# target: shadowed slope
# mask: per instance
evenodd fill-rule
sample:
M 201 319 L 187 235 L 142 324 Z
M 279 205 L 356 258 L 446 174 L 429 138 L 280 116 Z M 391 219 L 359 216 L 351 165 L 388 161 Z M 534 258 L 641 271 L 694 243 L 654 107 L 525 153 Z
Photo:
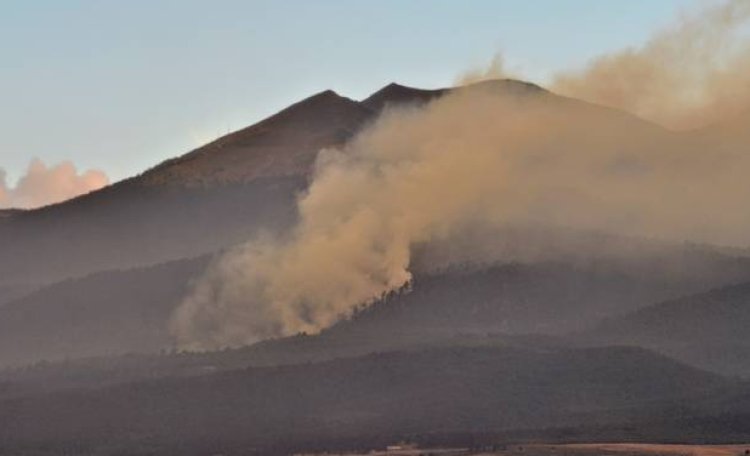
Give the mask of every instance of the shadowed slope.
M 202 454 L 219 452 L 233 454 L 285 442 L 288 451 L 312 439 L 330 443 L 342 439 L 397 438 L 404 435 L 532 429 L 554 426 L 598 426 L 632 417 L 639 409 L 667 401 L 677 401 L 707 394 L 732 384 L 719 377 L 690 368 L 643 350 L 618 348 L 546 351 L 474 348 L 450 348 L 423 352 L 379 354 L 324 363 L 272 368 L 257 368 L 189 378 L 168 379 L 117 386 L 99 390 L 84 390 L 0 401 L 0 450 L 9 451 L 76 447 L 78 452 L 104 451 L 115 447 L 129 454 Z
M 595 328 L 577 336 L 590 343 L 611 343 L 644 346 L 660 351 L 688 363 L 726 374 L 750 377 L 750 282 L 729 286 L 652 305 L 620 317 L 607 319 Z
M 750 260 L 690 246 L 668 246 L 658 253 L 647 249 L 639 260 L 608 258 L 572 261 L 454 266 L 445 270 L 418 272 L 409 292 L 391 294 L 362 311 L 315 336 L 284 338 L 266 341 L 231 354 L 230 366 L 286 364 L 313 361 L 457 341 L 490 335 L 511 336 L 527 335 L 560 336 L 652 303 L 750 279 Z M 0 365 L 121 353 L 153 353 L 173 347 L 165 322 L 180 302 L 191 278 L 200 274 L 206 263 L 205 259 L 169 263 L 156 268 L 106 272 L 44 288 L 0 309 Z M 195 367 L 223 365 L 222 357 L 192 358 L 185 364 L 190 372 Z M 164 372 L 175 374 L 171 367 L 184 360 L 163 359 Z M 631 252 L 637 251 L 638 243 L 628 244 Z M 128 331 L 104 330 L 119 327 Z
M 396 83 L 392 83 L 374 93 L 367 98 L 362 100 L 361 104 L 375 111 L 380 111 L 388 106 L 405 105 L 420 105 L 440 97 L 445 94 L 450 92 L 451 89 L 443 89 L 425 90 L 404 86 Z
M 297 193 L 305 188 L 308 174 L 319 149 L 340 145 L 356 132 L 371 115 L 370 111 L 357 103 L 327 91 L 307 99 L 253 126 L 221 138 L 178 159 L 168 161 L 139 176 L 67 202 L 32 211 L 4 212 L 7 216 L 0 218 L 0 284 L 27 281 L 45 282 L 101 270 L 157 263 L 178 258 L 200 255 L 246 240 L 260 229 L 281 230 L 293 223 L 295 215 L 294 201 Z
M 163 163 L 143 174 L 139 180 L 147 185 L 165 184 L 184 186 L 213 184 L 219 182 L 247 181 L 260 177 L 274 177 L 296 175 L 306 176 L 310 171 L 319 150 L 323 148 L 340 146 L 355 134 L 372 116 L 372 112 L 357 102 L 340 96 L 332 91 L 328 90 L 303 100 L 256 124 L 229 134 L 183 156 Z
M 153 353 L 170 346 L 171 341 L 166 329 L 169 316 L 187 291 L 190 280 L 201 273 L 207 262 L 206 257 L 189 260 L 182 260 L 147 268 L 101 272 L 79 279 L 73 279 L 39 289 L 0 307 L 0 365 L 24 364 L 36 361 L 111 355 L 134 352 Z

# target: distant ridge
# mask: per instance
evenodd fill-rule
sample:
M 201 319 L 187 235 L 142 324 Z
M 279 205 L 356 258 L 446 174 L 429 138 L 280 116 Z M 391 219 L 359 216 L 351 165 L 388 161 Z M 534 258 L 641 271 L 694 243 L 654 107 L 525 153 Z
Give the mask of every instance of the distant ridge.
M 515 95 L 550 93 L 533 83 L 511 79 L 495 79 L 493 80 L 481 81 L 470 85 L 435 89 L 422 89 L 401 85 L 397 83 L 391 83 L 361 101 L 361 104 L 375 111 L 379 112 L 388 106 L 411 104 L 418 105 L 424 104 L 458 90 L 469 89 L 496 90 Z
M 372 110 L 379 112 L 388 105 L 402 104 L 425 103 L 442 96 L 452 90 L 447 88 L 430 90 L 414 88 L 395 83 L 391 83 L 361 101 L 361 104 Z
M 538 94 L 543 93 L 550 94 L 552 93 L 538 85 L 533 83 L 514 79 L 490 79 L 455 88 L 451 90 L 462 89 L 480 89 L 501 91 L 508 94 L 517 95 L 523 95 Z
M 638 345 L 650 348 L 696 366 L 729 375 L 750 376 L 750 340 L 747 335 L 750 324 L 750 282 L 744 282 L 653 304 L 623 315 L 608 318 L 590 330 L 577 336 L 583 341 L 596 344 L 615 344 Z

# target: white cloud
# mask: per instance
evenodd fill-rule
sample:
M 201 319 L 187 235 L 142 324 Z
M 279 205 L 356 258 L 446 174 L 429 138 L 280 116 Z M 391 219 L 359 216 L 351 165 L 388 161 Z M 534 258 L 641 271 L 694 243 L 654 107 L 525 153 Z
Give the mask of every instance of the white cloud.
M 25 174 L 18 181 L 15 186 L 10 187 L 6 181 L 5 172 L 0 168 L 0 208 L 34 208 L 56 203 L 99 189 L 109 184 L 109 179 L 104 172 L 97 170 L 88 170 L 79 174 L 74 164 L 68 160 L 52 166 L 47 166 L 41 159 L 36 158 L 31 161 Z

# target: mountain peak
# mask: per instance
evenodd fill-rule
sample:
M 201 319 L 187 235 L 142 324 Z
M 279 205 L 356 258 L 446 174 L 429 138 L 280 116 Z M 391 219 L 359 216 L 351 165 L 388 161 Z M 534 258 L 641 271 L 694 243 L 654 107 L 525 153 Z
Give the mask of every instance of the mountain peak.
M 449 89 L 421 89 L 409 87 L 392 82 L 371 95 L 367 98 L 362 100 L 361 104 L 375 111 L 380 111 L 388 105 L 407 104 L 423 104 L 441 96 Z
M 330 102 L 347 101 L 351 102 L 350 98 L 343 97 L 333 90 L 328 89 L 310 96 L 292 105 L 292 106 L 296 106 L 305 104 L 316 103 L 323 103 Z
M 343 112 L 348 112 L 352 110 L 362 110 L 356 101 L 340 95 L 332 90 L 326 90 L 315 94 L 295 103 L 258 123 L 229 135 L 226 139 L 236 138 L 244 133 L 250 133 L 258 130 L 281 126 L 294 127 L 300 122 L 307 125 L 318 124 L 322 127 L 325 122 L 330 120 L 330 116 L 338 117 Z
M 147 172 L 142 179 L 149 184 L 172 183 L 178 185 L 204 185 L 208 182 L 232 182 L 247 181 L 260 177 L 305 176 L 311 168 L 318 151 L 323 148 L 338 146 L 350 138 L 372 115 L 371 111 L 357 102 L 342 96 L 331 90 L 325 90 L 304 99 L 253 125 L 233 132 L 175 159 L 169 160 Z
M 470 89 L 478 89 L 508 92 L 521 95 L 526 94 L 531 94 L 548 93 L 545 89 L 536 84 L 530 82 L 514 79 L 507 79 L 493 79 L 485 80 L 462 86 L 457 87 L 457 89 L 465 88 Z
M 419 89 L 392 82 L 361 101 L 361 104 L 374 111 L 380 111 L 389 105 L 423 104 L 456 90 L 467 89 L 476 89 L 496 91 L 518 95 L 523 95 L 547 93 L 545 89 L 533 83 L 512 79 L 493 79 L 478 82 L 464 86 L 459 86 L 451 88 L 429 89 Z

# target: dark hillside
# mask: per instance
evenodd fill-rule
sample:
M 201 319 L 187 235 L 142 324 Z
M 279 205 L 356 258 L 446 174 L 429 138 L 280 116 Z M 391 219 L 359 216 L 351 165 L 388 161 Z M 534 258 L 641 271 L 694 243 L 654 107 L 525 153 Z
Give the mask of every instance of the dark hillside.
M 578 336 L 581 340 L 596 344 L 609 343 L 635 345 L 652 348 L 689 363 L 729 375 L 738 375 L 750 377 L 750 283 L 742 283 L 655 304 L 620 317 L 607 319 L 593 329 Z
M 690 368 L 640 349 L 614 348 L 568 351 L 534 351 L 510 349 L 462 349 L 454 348 L 411 353 L 389 353 L 323 363 L 271 368 L 256 368 L 191 378 L 169 379 L 111 387 L 101 390 L 86 390 L 6 400 L 0 404 L 0 451 L 10 452 L 68 448 L 80 452 L 102 454 L 119 449 L 130 454 L 203 454 L 208 451 L 237 454 L 283 441 L 291 448 L 308 440 L 366 439 L 379 436 L 497 431 L 519 429 L 541 429 L 554 426 L 599 426 L 625 419 L 637 409 L 707 395 L 732 384 L 719 377 Z

